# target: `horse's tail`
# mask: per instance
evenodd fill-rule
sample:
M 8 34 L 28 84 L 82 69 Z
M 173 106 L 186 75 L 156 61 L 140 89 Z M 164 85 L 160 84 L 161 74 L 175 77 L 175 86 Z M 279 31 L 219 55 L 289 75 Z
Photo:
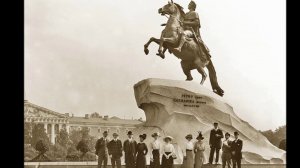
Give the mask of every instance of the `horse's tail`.
M 210 58 L 209 60 L 209 64 L 208 62 L 207 67 L 209 74 L 209 76 L 212 88 L 214 92 L 221 96 L 223 96 L 224 92 L 219 85 L 217 81 L 217 77 L 215 69 L 213 64 Z

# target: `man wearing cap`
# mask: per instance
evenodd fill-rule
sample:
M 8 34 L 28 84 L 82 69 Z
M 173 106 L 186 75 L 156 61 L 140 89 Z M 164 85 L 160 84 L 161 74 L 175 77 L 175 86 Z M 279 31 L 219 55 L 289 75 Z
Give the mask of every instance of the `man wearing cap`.
M 232 143 L 231 146 L 232 156 L 233 168 L 236 168 L 236 164 L 238 168 L 241 168 L 241 164 L 242 154 L 243 141 L 238 138 L 239 134 L 238 132 L 234 132 L 234 135 L 235 139 Z
M 103 137 L 101 137 L 101 138 L 97 140 L 95 148 L 96 150 L 96 152 L 95 152 L 98 157 L 98 168 L 101 168 L 102 164 L 103 161 L 103 167 L 105 168 L 107 167 L 108 155 L 108 142 L 109 142 L 107 138 L 108 134 L 108 132 L 106 131 L 103 132 Z
M 120 159 L 122 156 L 122 144 L 121 140 L 118 139 L 118 135 L 119 136 L 117 133 L 113 133 L 113 139 L 109 142 L 108 147 L 109 157 L 110 155 L 111 160 L 112 168 L 116 168 L 115 167 L 116 164 L 117 168 L 121 168 L 121 159 Z
M 209 144 L 211 149 L 210 152 L 209 160 L 209 164 L 212 164 L 215 151 L 216 153 L 215 163 L 218 164 L 219 158 L 219 150 L 221 149 L 222 143 L 221 139 L 225 137 L 224 136 L 222 130 L 218 128 L 218 123 L 214 123 L 214 129 L 211 130 L 210 135 Z
M 227 131 L 225 134 L 225 140 L 223 141 L 222 152 L 223 150 L 222 155 L 222 168 L 225 168 L 227 163 L 228 168 L 231 168 L 231 143 L 232 143 L 229 139 L 230 135 Z
M 127 136 L 128 134 L 128 139 L 124 141 L 123 148 L 125 155 L 125 160 L 126 168 L 135 168 L 136 156 L 135 157 L 137 144 L 136 142 L 133 138 L 133 134 L 132 131 L 128 131 Z

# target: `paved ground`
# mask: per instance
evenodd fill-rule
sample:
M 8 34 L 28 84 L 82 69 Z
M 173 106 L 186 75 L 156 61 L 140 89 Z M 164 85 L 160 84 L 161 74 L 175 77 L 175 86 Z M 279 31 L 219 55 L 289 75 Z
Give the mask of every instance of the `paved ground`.
M 97 168 L 97 162 L 25 162 L 24 165 L 25 168 Z M 244 164 L 243 163 L 242 168 L 286 168 L 286 165 L 284 164 Z M 203 167 L 201 168 L 222 168 L 222 166 L 220 165 L 203 165 Z M 174 165 L 174 168 L 179 168 L 182 166 L 180 165 Z M 110 164 L 107 168 L 111 168 Z M 124 164 L 121 168 L 125 168 Z

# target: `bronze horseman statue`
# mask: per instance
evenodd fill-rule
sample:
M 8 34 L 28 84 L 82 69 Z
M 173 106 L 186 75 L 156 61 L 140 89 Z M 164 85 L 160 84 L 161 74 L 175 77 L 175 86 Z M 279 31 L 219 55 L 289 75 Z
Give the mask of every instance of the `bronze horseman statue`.
M 144 51 L 146 55 L 149 53 L 148 47 L 152 41 L 160 45 L 159 47 L 157 55 L 164 59 L 165 57 L 164 53 L 167 49 L 171 53 L 172 53 L 181 60 L 181 66 L 185 75 L 187 76 L 186 80 L 189 81 L 193 80 L 190 70 L 197 69 L 202 76 L 201 84 L 203 84 L 207 76 L 206 72 L 204 71 L 204 67 L 208 68 L 211 85 L 214 92 L 219 95 L 223 97 L 224 92 L 218 84 L 217 79 L 216 72 L 212 63 L 208 49 L 202 40 L 200 34 L 200 22 L 198 14 L 195 10 L 196 8 L 196 4 L 193 0 L 188 4 L 189 13 L 184 13 L 183 8 L 179 4 L 175 3 L 171 0 L 169 3 L 158 10 L 159 14 L 163 15 L 168 16 L 168 20 L 166 24 L 161 24 L 166 28 L 162 31 L 160 39 L 152 37 L 150 39 L 144 46 Z

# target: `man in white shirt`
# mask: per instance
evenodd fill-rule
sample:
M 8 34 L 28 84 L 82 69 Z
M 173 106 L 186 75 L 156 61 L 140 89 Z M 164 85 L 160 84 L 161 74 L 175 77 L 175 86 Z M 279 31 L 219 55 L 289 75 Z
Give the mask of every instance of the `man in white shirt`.
M 222 155 L 222 168 L 226 168 L 225 167 L 227 163 L 228 168 L 231 168 L 231 143 L 232 143 L 229 139 L 230 135 L 227 131 L 227 133 L 225 133 L 225 140 L 223 141 L 222 152 L 223 150 Z

